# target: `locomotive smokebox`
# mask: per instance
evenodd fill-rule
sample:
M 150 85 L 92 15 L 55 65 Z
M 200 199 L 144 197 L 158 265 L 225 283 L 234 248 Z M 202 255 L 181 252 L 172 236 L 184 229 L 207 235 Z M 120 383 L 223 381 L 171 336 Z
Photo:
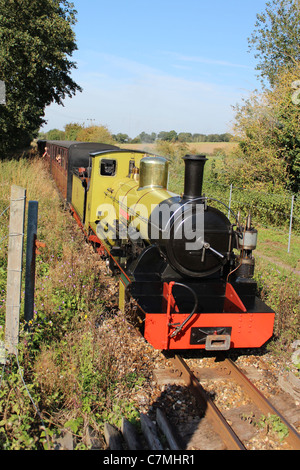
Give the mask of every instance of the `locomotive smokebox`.
M 204 168 L 205 163 L 207 160 L 206 155 L 202 154 L 194 155 L 189 155 L 189 154 L 183 157 L 185 164 L 185 174 L 184 189 L 183 200 L 190 200 L 198 198 L 202 196 L 202 191 Z

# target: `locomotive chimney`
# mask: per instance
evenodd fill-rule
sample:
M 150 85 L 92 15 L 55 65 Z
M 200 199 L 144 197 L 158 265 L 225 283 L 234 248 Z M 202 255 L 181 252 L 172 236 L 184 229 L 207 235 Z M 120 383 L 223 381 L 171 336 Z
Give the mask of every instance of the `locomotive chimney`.
M 207 160 L 206 155 L 202 154 L 197 155 L 187 155 L 183 157 L 185 164 L 185 176 L 184 189 L 183 200 L 189 200 L 194 199 L 202 196 L 202 191 L 204 168 L 205 163 Z

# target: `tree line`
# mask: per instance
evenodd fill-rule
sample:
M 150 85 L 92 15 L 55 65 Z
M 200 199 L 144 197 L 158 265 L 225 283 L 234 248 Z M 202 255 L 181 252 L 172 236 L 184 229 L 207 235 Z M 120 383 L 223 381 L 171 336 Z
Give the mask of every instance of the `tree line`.
M 240 184 L 248 186 L 254 185 L 272 191 L 289 190 L 295 193 L 299 193 L 300 187 L 300 46 L 299 38 L 300 34 L 300 2 L 295 0 L 273 0 L 266 3 L 265 11 L 257 15 L 257 19 L 254 30 L 248 41 L 249 47 L 257 60 L 258 77 L 262 84 L 262 92 L 254 91 L 251 96 L 235 107 L 236 111 L 234 133 L 240 143 L 237 158 L 227 166 L 228 178 L 236 177 Z
M 44 133 L 39 133 L 39 138 L 47 140 L 63 140 L 92 141 L 110 143 L 112 140 L 118 143 L 126 144 L 127 143 L 153 143 L 157 141 L 178 142 L 196 143 L 197 142 L 229 142 L 234 139 L 233 135 L 229 133 L 217 134 L 207 134 L 182 132 L 178 133 L 174 130 L 168 131 L 162 131 L 158 133 L 152 132 L 151 134 L 144 132 L 142 132 L 134 138 L 129 137 L 126 133 L 111 134 L 106 126 L 91 126 L 85 127 L 85 124 L 70 123 L 65 126 L 63 131 L 58 129 L 52 129 Z

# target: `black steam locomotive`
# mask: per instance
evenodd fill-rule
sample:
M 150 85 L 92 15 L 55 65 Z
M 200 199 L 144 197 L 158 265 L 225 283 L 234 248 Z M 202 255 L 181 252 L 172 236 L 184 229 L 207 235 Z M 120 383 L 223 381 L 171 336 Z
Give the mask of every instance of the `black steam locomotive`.
M 233 223 L 219 210 L 210 205 L 213 200 L 202 195 L 203 174 L 206 157 L 202 155 L 186 155 L 184 193 L 180 195 L 170 192 L 167 188 L 169 162 L 163 157 L 139 151 L 121 149 L 103 144 L 87 144 L 75 142 L 41 142 L 42 153 L 49 163 L 50 169 L 81 228 L 100 254 L 107 257 L 111 270 L 119 272 L 119 305 L 122 310 L 131 299 L 139 312 L 144 336 L 156 349 L 190 349 L 227 350 L 231 348 L 260 347 L 272 336 L 275 313 L 256 296 L 256 284 L 253 279 L 254 267 L 253 251 L 256 246 L 257 232 L 252 226 L 250 215 L 243 225 L 235 215 Z

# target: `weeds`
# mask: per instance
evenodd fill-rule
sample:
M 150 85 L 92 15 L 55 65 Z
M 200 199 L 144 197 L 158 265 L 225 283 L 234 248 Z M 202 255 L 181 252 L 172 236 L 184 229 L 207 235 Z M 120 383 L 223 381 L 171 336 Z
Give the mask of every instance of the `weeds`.
M 278 269 L 278 265 L 259 259 L 256 263 L 255 276 L 258 286 L 260 297 L 276 312 L 274 330 L 274 340 L 269 346 L 273 352 L 279 355 L 290 354 L 290 345 L 294 340 L 299 339 L 300 323 L 299 279 L 297 275 L 293 275 L 290 271 L 282 268 Z
M 288 428 L 287 427 L 280 419 L 277 415 L 273 415 L 269 414 L 267 416 L 263 415 L 261 416 L 259 420 L 254 423 L 257 427 L 257 428 L 265 430 L 266 433 L 272 433 L 278 436 L 280 440 L 282 440 L 288 436 L 289 432 Z
M 126 339 L 126 332 L 120 332 L 122 342 L 115 341 L 113 329 L 105 330 L 107 317 L 102 300 L 114 295 L 114 290 L 108 287 L 109 281 L 101 272 L 98 258 L 85 243 L 71 216 L 65 211 L 47 171 L 40 160 L 22 160 L 1 162 L 0 183 L 0 202 L 3 207 L 9 205 L 10 185 L 17 184 L 27 188 L 27 200 L 35 199 L 39 201 L 38 239 L 45 242 L 46 246 L 36 258 L 36 286 L 34 316 L 29 332 L 24 330 L 23 310 L 21 313 L 18 364 L 13 355 L 8 358 L 5 369 L 1 370 L 0 405 L 0 449 L 33 449 L 50 448 L 53 434 L 59 434 L 61 429 L 68 428 L 77 436 L 80 448 L 84 447 L 84 428 L 89 425 L 100 431 L 103 426 L 104 419 L 119 420 L 122 415 L 130 419 L 135 419 L 136 408 L 129 398 L 129 393 L 135 386 L 135 374 L 127 381 L 132 359 L 128 351 L 122 353 Z M 6 263 L 7 243 L 3 242 L 0 247 L 0 339 L 3 339 L 5 319 Z M 0 232 L 5 233 L 8 223 L 9 210 L 1 220 Z M 124 366 L 120 372 L 120 353 Z M 120 317 L 119 326 L 125 324 Z M 36 179 L 37 172 L 39 176 L 38 185 Z M 137 385 L 141 379 L 138 373 Z
M 280 420 L 279 416 L 270 414 L 266 415 L 262 414 L 257 420 L 254 413 L 250 414 L 242 414 L 241 417 L 242 420 L 254 426 L 259 430 L 263 431 L 267 434 L 277 435 L 280 440 L 282 440 L 288 436 L 289 432 L 288 427 Z

